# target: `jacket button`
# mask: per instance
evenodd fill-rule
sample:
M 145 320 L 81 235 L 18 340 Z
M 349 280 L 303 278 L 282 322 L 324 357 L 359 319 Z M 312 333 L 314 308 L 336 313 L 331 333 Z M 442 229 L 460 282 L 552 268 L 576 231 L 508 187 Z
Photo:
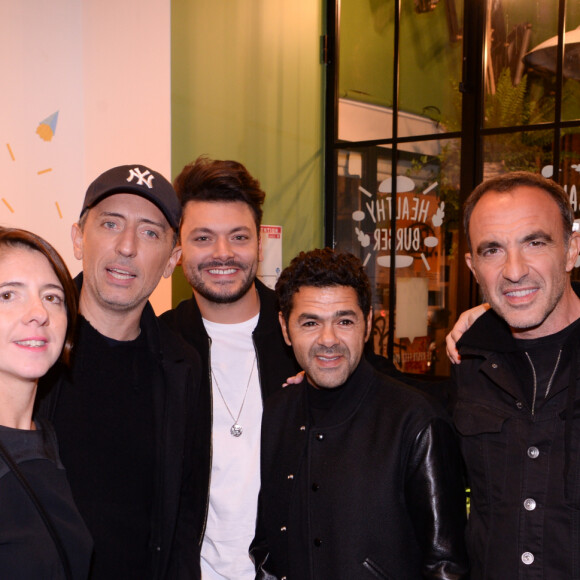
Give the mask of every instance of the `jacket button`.
M 315 483 L 313 483 L 312 488 L 313 491 L 315 492 L 319 490 L 320 486 L 319 484 Z
M 319 538 L 315 538 L 313 543 L 316 547 L 320 547 L 322 544 L 322 540 Z
M 534 555 L 530 552 L 525 552 L 521 554 L 521 559 L 524 564 L 529 565 L 533 563 L 534 561 Z
M 287 527 L 286 526 L 282 526 L 280 529 L 281 532 L 285 532 L 287 531 Z
M 289 474 L 287 477 L 288 480 L 292 480 L 294 479 L 294 475 L 293 474 Z
M 305 431 L 306 429 L 307 428 L 303 425 L 299 427 L 300 431 Z
M 324 438 L 324 434 L 322 433 L 317 433 L 316 435 L 316 439 L 320 441 L 322 441 Z
M 534 446 L 530 446 L 527 451 L 527 454 L 530 458 L 534 459 L 538 457 L 539 455 L 539 450 L 538 448 Z
M 516 404 L 517 409 L 521 410 L 523 407 L 523 403 L 521 401 L 517 401 Z
M 531 511 L 535 510 L 536 506 L 536 502 L 535 500 L 531 498 L 527 498 L 524 502 L 524 507 L 527 511 Z
M 492 365 L 491 365 L 493 369 L 497 369 L 498 368 L 498 364 L 496 363 L 492 363 Z

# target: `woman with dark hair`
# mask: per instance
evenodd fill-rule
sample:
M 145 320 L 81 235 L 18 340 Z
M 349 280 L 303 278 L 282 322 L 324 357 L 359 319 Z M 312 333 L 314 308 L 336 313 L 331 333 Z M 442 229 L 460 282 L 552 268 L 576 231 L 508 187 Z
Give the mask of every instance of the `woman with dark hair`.
M 41 238 L 24 230 L 0 228 L 0 577 L 14 579 L 87 579 L 92 549 L 92 540 L 75 506 L 63 467 L 60 461 L 54 431 L 47 422 L 32 416 L 38 381 L 59 359 L 67 364 L 70 357 L 77 310 L 76 289 L 64 262 L 57 252 Z

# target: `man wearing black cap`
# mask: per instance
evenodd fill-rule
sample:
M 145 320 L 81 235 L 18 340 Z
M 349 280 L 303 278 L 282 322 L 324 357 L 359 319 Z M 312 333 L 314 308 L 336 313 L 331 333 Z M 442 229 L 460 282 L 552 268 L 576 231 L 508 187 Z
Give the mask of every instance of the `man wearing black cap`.
M 191 466 L 195 421 L 201 367 L 198 354 L 156 319 L 148 299 L 162 277 L 170 276 L 180 255 L 176 234 L 181 215 L 180 203 L 170 183 L 160 174 L 139 164 L 113 168 L 99 176 L 88 188 L 78 223 L 71 228 L 75 257 L 83 261 L 83 271 L 77 279 L 80 290 L 80 321 L 72 368 L 44 386 L 50 393 L 41 406 L 54 423 L 75 501 L 96 541 L 91 579 L 199 578 L 199 555 L 196 551 L 203 505 L 195 512 L 193 471 Z

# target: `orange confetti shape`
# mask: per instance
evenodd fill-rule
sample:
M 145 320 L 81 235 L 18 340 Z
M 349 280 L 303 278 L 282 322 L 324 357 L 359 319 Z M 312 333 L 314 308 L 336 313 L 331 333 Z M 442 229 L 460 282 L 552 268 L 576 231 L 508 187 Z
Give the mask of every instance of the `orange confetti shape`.
M 58 202 L 55 202 L 56 207 L 59 215 L 60 219 L 63 219 L 63 216 Z
M 51 128 L 47 125 L 43 123 L 41 123 L 38 127 L 36 131 L 36 132 L 39 136 L 39 137 L 45 141 L 51 141 L 54 135 L 54 134 Z
M 46 168 L 48 169 L 41 170 L 36 173 L 39 175 L 52 171 L 52 168 Z
M 14 213 L 14 211 L 13 209 L 5 198 L 2 198 L 2 200 L 7 207 L 11 213 Z
M 13 161 L 15 161 L 15 157 L 11 148 L 9 144 L 7 143 L 6 145 L 10 155 Z

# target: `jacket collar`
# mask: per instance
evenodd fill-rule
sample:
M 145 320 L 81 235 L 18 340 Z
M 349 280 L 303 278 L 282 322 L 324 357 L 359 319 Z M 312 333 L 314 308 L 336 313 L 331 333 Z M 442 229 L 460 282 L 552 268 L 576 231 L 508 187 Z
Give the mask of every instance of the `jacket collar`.
M 518 350 L 508 325 L 497 313 L 490 309 L 476 320 L 474 324 L 470 327 L 460 339 L 457 344 L 458 350 L 463 353 L 472 349 L 498 352 L 513 352 Z
M 340 425 L 345 421 L 358 409 L 369 390 L 375 376 L 375 371 L 365 358 L 362 356 L 360 363 L 341 388 L 341 394 L 316 427 L 319 428 L 328 428 Z M 303 391 L 302 396 L 304 399 L 305 419 L 309 417 L 308 406 L 307 386 L 305 382 L 302 386 Z M 305 423 L 310 423 L 309 418 Z

